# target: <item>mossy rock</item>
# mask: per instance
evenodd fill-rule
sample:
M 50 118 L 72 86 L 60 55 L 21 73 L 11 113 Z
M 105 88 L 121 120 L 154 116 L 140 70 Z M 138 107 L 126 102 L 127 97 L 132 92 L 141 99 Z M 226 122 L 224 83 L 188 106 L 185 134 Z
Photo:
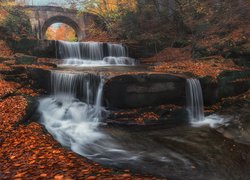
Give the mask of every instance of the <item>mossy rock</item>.
M 0 56 L 0 62 L 9 61 L 10 60 L 14 60 L 14 57 L 8 57 L 10 56 L 4 57 L 5 56 Z
M 18 64 L 35 64 L 37 61 L 37 57 L 33 56 L 26 55 L 22 54 L 15 54 L 16 62 Z
M 14 52 L 19 53 L 32 54 L 32 52 L 37 45 L 38 41 L 36 40 L 34 40 L 26 39 L 25 38 L 18 41 L 15 41 L 11 39 L 9 41 L 8 39 L 8 44 Z

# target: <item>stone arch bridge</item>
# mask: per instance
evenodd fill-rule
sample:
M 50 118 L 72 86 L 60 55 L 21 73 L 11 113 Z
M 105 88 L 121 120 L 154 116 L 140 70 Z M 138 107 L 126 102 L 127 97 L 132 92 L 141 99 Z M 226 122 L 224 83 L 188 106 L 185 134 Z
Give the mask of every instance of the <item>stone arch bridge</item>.
M 28 11 L 28 16 L 29 16 L 32 27 L 34 33 L 36 33 L 38 39 L 43 40 L 45 39 L 45 34 L 47 30 L 52 24 L 57 23 L 64 23 L 68 25 L 74 29 L 76 33 L 77 37 L 79 41 L 83 39 L 87 36 L 88 36 L 88 28 L 96 18 L 96 15 L 91 14 L 87 13 L 81 14 L 79 15 L 76 10 L 66 9 L 61 7 L 47 6 L 24 6 L 23 9 Z

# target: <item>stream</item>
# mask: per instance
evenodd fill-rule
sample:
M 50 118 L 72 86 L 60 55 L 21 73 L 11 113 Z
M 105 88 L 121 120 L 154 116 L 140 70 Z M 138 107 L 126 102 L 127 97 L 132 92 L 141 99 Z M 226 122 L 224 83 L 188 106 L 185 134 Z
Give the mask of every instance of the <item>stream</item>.
M 111 44 L 105 45 L 101 43 L 73 43 L 60 42 L 59 51 L 62 59 L 64 59 L 60 67 L 70 67 L 71 71 L 55 71 L 51 73 L 51 83 L 52 91 L 51 95 L 40 100 L 39 111 L 41 115 L 41 122 L 52 136 L 64 146 L 79 154 L 103 165 L 109 167 L 125 169 L 129 169 L 133 172 L 139 172 L 143 174 L 149 174 L 170 179 L 203 179 L 207 180 L 242 179 L 248 179 L 250 176 L 250 148 L 249 143 L 236 141 L 227 137 L 222 133 L 221 129 L 229 127 L 232 122 L 235 122 L 236 116 L 232 114 L 217 115 L 213 114 L 204 118 L 202 94 L 199 82 L 194 79 L 187 80 L 189 83 L 187 110 L 189 113 L 189 123 L 168 126 L 156 127 L 114 127 L 105 125 L 105 119 L 109 112 L 108 108 L 102 106 L 102 94 L 105 77 L 99 74 L 97 78 L 85 73 L 75 73 L 74 67 L 117 66 L 135 66 L 136 60 L 128 57 L 127 49 L 121 45 Z M 250 114 L 246 112 L 236 118 L 238 122 L 244 121 Z M 109 55 L 104 57 L 105 54 Z

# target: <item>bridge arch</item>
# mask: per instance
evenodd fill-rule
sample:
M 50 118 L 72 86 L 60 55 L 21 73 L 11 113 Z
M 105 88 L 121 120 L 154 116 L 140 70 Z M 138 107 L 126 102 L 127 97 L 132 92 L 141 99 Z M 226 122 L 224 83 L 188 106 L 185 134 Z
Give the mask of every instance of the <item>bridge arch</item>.
M 76 33 L 78 40 L 80 41 L 82 40 L 89 35 L 89 29 L 97 17 L 96 15 L 87 13 L 83 13 L 79 15 L 77 11 L 75 10 L 67 9 L 61 7 L 43 6 L 21 6 L 19 7 L 25 9 L 23 10 L 28 10 L 28 14 L 32 27 L 33 32 L 34 32 L 39 40 L 44 40 L 46 31 L 47 31 L 48 27 L 55 23 L 63 23 L 68 25 L 74 29 Z
M 72 19 L 66 16 L 61 16 L 61 15 L 59 16 L 54 16 L 45 21 L 43 25 L 42 26 L 41 35 L 41 39 L 45 39 L 45 35 L 48 28 L 52 25 L 56 23 L 62 23 L 66 24 L 74 29 L 75 32 L 77 36 L 78 41 L 79 40 L 83 39 L 85 35 L 82 31 L 77 22 L 76 22 Z

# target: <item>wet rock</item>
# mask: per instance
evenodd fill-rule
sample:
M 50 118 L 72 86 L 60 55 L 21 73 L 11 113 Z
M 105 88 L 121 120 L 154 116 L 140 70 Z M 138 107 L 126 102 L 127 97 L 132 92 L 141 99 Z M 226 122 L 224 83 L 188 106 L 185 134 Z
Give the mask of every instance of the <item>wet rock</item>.
M 205 105 L 211 105 L 226 97 L 235 96 L 243 93 L 250 89 L 250 78 L 249 80 L 250 75 L 250 71 L 223 71 L 219 76 L 216 81 L 215 81 L 208 77 L 202 78 L 200 80 L 203 92 L 203 96 Z
M 174 75 L 166 74 L 138 74 L 136 75 L 125 75 L 117 76 L 112 78 L 105 84 L 104 89 L 104 96 L 106 105 L 110 108 L 130 108 L 151 106 L 165 104 L 185 104 L 185 78 L 179 77 Z
M 26 68 L 23 66 L 12 66 L 13 70 L 12 69 L 11 74 L 15 75 L 19 74 L 26 73 Z
M 223 102 L 223 109 L 222 114 L 226 114 L 226 115 L 230 114 L 231 117 L 233 117 L 227 124 L 220 127 L 215 130 L 220 133 L 225 137 L 229 139 L 231 139 L 237 142 L 250 145 L 250 123 L 249 119 L 250 111 L 249 113 L 250 102 L 249 95 L 246 93 L 243 98 L 231 99 L 229 99 Z
M 58 42 L 53 40 L 39 40 L 36 45 L 34 49 L 33 54 L 34 55 L 38 57 L 55 58 L 59 57 L 58 52 Z
M 0 137 L 0 148 L 4 142 L 4 139 Z
M 39 104 L 36 97 L 26 96 L 25 98 L 26 100 L 28 105 L 27 106 L 25 112 L 25 114 L 15 126 L 16 127 L 17 127 L 21 124 L 26 124 L 26 125 L 30 123 L 31 121 L 38 120 L 38 115 L 37 111 Z
M 50 80 L 51 74 L 50 70 L 48 70 L 37 68 L 28 68 L 27 71 L 29 77 L 34 81 L 35 81 L 38 87 L 48 91 L 49 92 L 51 87 L 50 86 Z
M 20 53 L 16 53 L 18 54 L 15 54 L 16 64 L 33 64 L 37 62 L 37 57 L 23 54 Z
M 226 97 L 238 95 L 245 92 L 250 89 L 250 78 L 249 80 L 250 75 L 250 71 L 223 71 L 218 78 L 218 84 L 219 84 L 218 88 L 219 94 L 218 93 L 219 99 Z
M 105 122 L 110 125 L 127 126 L 137 126 L 168 125 L 177 124 L 185 122 L 187 116 L 186 112 L 185 107 L 173 105 L 162 105 L 160 106 L 151 106 L 143 108 L 127 109 L 115 111 L 111 111 Z
M 214 81 L 213 81 L 211 77 L 203 77 L 205 78 L 201 78 L 200 81 L 202 87 L 204 103 L 206 105 L 210 105 L 214 104 L 219 101 L 219 98 L 218 93 L 219 95 L 218 87 L 218 83 Z

